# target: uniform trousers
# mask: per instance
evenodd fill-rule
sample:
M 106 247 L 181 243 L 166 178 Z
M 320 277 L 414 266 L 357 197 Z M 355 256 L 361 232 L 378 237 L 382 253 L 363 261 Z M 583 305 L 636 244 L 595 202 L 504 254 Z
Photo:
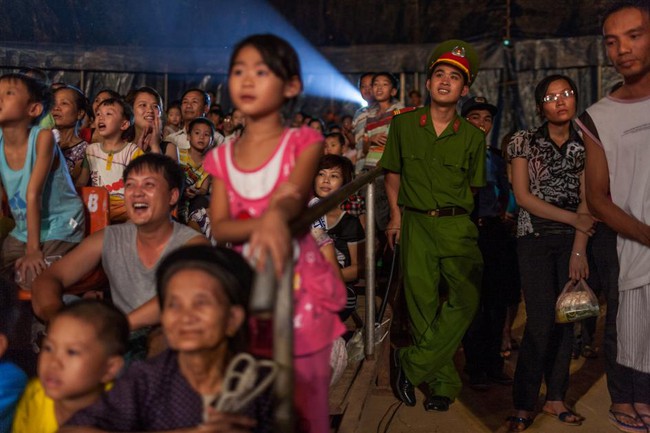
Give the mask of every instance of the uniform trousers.
M 399 350 L 400 361 L 406 377 L 415 385 L 427 383 L 432 394 L 454 399 L 460 392 L 462 384 L 453 361 L 453 357 L 465 332 L 473 318 L 478 306 L 483 263 L 477 244 L 477 228 L 471 221 L 468 215 L 441 217 L 434 217 L 406 210 L 402 218 L 401 251 L 406 302 L 409 315 L 413 345 Z M 448 287 L 448 298 L 441 302 L 440 289 L 441 281 Z

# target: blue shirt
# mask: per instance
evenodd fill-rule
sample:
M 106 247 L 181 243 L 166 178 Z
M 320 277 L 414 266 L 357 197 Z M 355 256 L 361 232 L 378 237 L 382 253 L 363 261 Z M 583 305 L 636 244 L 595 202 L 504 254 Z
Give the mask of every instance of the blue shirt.
M 27 383 L 27 375 L 21 369 L 11 362 L 4 361 L 0 361 L 0 433 L 8 433 L 10 432 L 17 403 Z
M 52 169 L 47 178 L 42 192 L 40 242 L 59 240 L 69 242 L 81 242 L 84 232 L 84 218 L 82 201 L 77 194 L 69 174 L 61 149 L 55 144 L 54 149 L 55 156 Z M 4 137 L 0 133 L 0 172 L 3 186 L 7 195 L 10 209 L 16 225 L 10 234 L 19 241 L 27 242 L 27 206 L 26 197 L 27 189 L 36 160 L 36 141 L 41 128 L 33 126 L 29 135 L 24 165 L 20 170 L 12 170 L 6 162 Z

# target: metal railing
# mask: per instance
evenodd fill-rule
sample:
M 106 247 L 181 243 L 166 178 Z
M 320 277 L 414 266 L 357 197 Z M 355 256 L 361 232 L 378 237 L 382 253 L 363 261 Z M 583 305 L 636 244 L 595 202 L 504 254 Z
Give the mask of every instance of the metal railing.
M 265 265 L 265 271 L 256 273 L 250 304 L 251 315 L 264 318 L 273 317 L 273 357 L 280 369 L 274 386 L 275 408 L 275 432 L 293 433 L 295 424 L 293 409 L 293 263 L 287 262 L 281 280 L 277 282 L 270 257 Z M 366 289 L 366 309 L 364 330 L 365 352 L 366 359 L 373 359 L 375 347 L 375 249 L 375 232 L 374 203 L 375 197 L 373 181 L 384 171 L 377 167 L 358 176 L 352 181 L 304 212 L 290 224 L 290 230 L 293 238 L 309 231 L 312 223 L 329 211 L 335 208 L 350 195 L 367 185 L 366 206 L 366 249 L 365 269 Z

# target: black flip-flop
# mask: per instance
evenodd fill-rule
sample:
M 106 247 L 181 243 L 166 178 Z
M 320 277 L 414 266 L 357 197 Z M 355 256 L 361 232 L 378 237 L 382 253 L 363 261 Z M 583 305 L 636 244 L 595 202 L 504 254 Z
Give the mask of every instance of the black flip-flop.
M 580 426 L 585 419 L 585 418 L 569 410 L 567 410 L 558 414 L 551 412 L 547 411 L 543 411 L 544 414 L 558 419 L 558 421 L 570 426 Z M 568 418 L 570 417 L 574 417 L 576 421 L 569 421 Z
M 620 430 L 624 432 L 631 433 L 643 433 L 647 432 L 646 426 L 636 426 L 625 422 L 620 418 L 627 418 L 631 420 L 638 421 L 645 423 L 640 416 L 632 415 L 618 411 L 612 410 L 610 408 L 608 417 L 610 422 Z M 650 415 L 646 415 L 646 417 L 650 417 Z

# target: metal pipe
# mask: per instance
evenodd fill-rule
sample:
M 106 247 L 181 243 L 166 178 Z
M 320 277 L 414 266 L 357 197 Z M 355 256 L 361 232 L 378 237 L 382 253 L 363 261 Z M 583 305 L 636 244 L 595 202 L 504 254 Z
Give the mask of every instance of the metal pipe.
M 278 287 L 273 318 L 273 358 L 279 367 L 279 371 L 274 383 L 274 393 L 277 403 L 275 407 L 275 417 L 274 432 L 279 433 L 293 433 L 295 424 L 294 419 L 293 401 L 294 391 L 293 368 L 293 267 L 292 261 L 288 260 Z M 273 292 L 272 286 L 268 288 L 268 292 Z M 271 265 L 270 273 L 274 273 Z M 267 263 L 273 263 L 269 259 Z
M 366 287 L 366 296 L 365 333 L 364 337 L 365 355 L 367 360 L 374 360 L 375 308 L 375 252 L 374 248 L 375 242 L 375 186 L 373 181 L 367 184 L 366 205 L 366 259 L 365 263 Z

